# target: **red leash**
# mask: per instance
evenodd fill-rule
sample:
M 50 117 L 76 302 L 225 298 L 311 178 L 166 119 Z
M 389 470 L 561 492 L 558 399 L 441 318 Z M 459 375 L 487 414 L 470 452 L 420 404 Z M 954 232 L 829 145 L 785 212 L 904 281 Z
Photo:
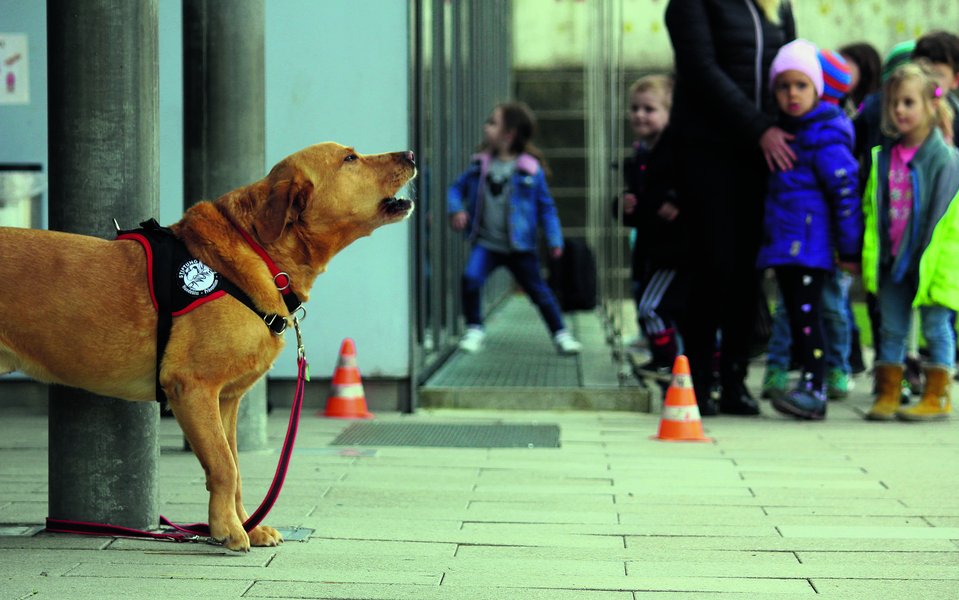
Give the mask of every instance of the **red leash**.
M 298 320 L 294 317 L 294 328 L 297 334 L 298 354 L 297 362 L 298 366 L 297 384 L 287 431 L 281 451 L 273 481 L 265 497 L 259 506 L 243 525 L 245 531 L 249 532 L 263 521 L 274 505 L 279 496 L 286 476 L 296 437 L 305 391 L 305 384 L 309 379 L 309 370 L 301 340 Z M 145 538 L 183 542 L 209 541 L 210 533 L 209 525 L 205 523 L 197 523 L 186 525 L 176 525 L 164 516 L 160 516 L 160 524 L 175 531 L 152 532 L 119 526 L 48 518 L 46 520 L 46 530 L 50 532 L 78 534 L 97 536 Z

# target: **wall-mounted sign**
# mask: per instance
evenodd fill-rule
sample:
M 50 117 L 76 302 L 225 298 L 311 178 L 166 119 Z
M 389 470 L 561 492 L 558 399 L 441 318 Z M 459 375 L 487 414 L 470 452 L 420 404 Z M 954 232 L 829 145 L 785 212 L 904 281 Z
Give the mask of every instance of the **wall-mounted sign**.
M 0 33 L 0 104 L 29 104 L 29 69 L 27 35 L 18 33 Z

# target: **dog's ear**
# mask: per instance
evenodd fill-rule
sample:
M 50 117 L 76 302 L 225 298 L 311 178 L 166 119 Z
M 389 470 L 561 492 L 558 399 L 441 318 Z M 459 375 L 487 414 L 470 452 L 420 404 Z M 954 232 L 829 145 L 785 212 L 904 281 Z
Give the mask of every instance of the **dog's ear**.
M 282 179 L 275 182 L 270 189 L 267 197 L 258 211 L 255 226 L 258 235 L 262 243 L 271 243 L 279 239 L 288 224 L 296 221 L 301 213 L 305 210 L 313 191 L 313 183 L 296 174 L 292 179 Z

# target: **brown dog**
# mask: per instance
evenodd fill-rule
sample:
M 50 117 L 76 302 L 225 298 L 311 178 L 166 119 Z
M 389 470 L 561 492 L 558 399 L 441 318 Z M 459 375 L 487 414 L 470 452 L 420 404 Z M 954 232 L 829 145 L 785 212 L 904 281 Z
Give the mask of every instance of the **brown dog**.
M 20 370 L 38 380 L 81 388 L 102 395 L 136 401 L 155 400 L 157 315 L 149 293 L 144 249 L 135 241 L 113 241 L 52 231 L 0 228 L 0 374 Z M 336 252 L 380 226 L 402 220 L 412 211 L 412 202 L 393 197 L 416 172 L 411 151 L 363 156 L 339 144 L 325 143 L 306 148 L 280 161 L 264 179 L 190 208 L 171 228 L 195 257 L 241 288 L 264 314 L 289 315 L 268 267 L 237 229 L 247 232 L 290 277 L 292 290 L 305 302 L 312 284 Z M 258 526 L 247 534 L 241 524 L 249 517 L 242 504 L 235 429 L 239 399 L 270 368 L 283 346 L 283 336 L 272 334 L 257 314 L 231 296 L 206 303 L 174 319 L 158 380 L 179 423 L 205 471 L 210 494 L 209 521 L 212 535 L 233 551 L 278 544 L 283 538 L 273 527 Z

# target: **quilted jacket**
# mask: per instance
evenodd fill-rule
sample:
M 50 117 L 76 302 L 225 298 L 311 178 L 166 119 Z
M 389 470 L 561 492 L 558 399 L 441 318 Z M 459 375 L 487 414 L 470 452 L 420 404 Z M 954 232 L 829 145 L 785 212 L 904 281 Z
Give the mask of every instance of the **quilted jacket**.
M 848 261 L 859 261 L 863 226 L 862 209 L 857 180 L 858 165 L 853 155 L 853 131 L 851 123 L 838 107 L 821 102 L 812 110 L 799 118 L 782 118 L 781 127 L 796 136 L 789 144 L 798 156 L 792 170 L 771 173 L 765 203 L 764 228 L 762 243 L 757 261 L 758 268 L 787 265 L 829 270 L 834 270 L 836 256 Z
M 780 13 L 780 25 L 768 21 L 754 0 L 670 0 L 665 13 L 665 20 L 674 50 L 677 79 L 670 120 L 683 137 L 694 137 L 722 144 L 753 148 L 764 131 L 775 124 L 775 106 L 768 91 L 768 75 L 771 62 L 781 46 L 795 38 L 795 25 L 789 1 L 783 1 Z

